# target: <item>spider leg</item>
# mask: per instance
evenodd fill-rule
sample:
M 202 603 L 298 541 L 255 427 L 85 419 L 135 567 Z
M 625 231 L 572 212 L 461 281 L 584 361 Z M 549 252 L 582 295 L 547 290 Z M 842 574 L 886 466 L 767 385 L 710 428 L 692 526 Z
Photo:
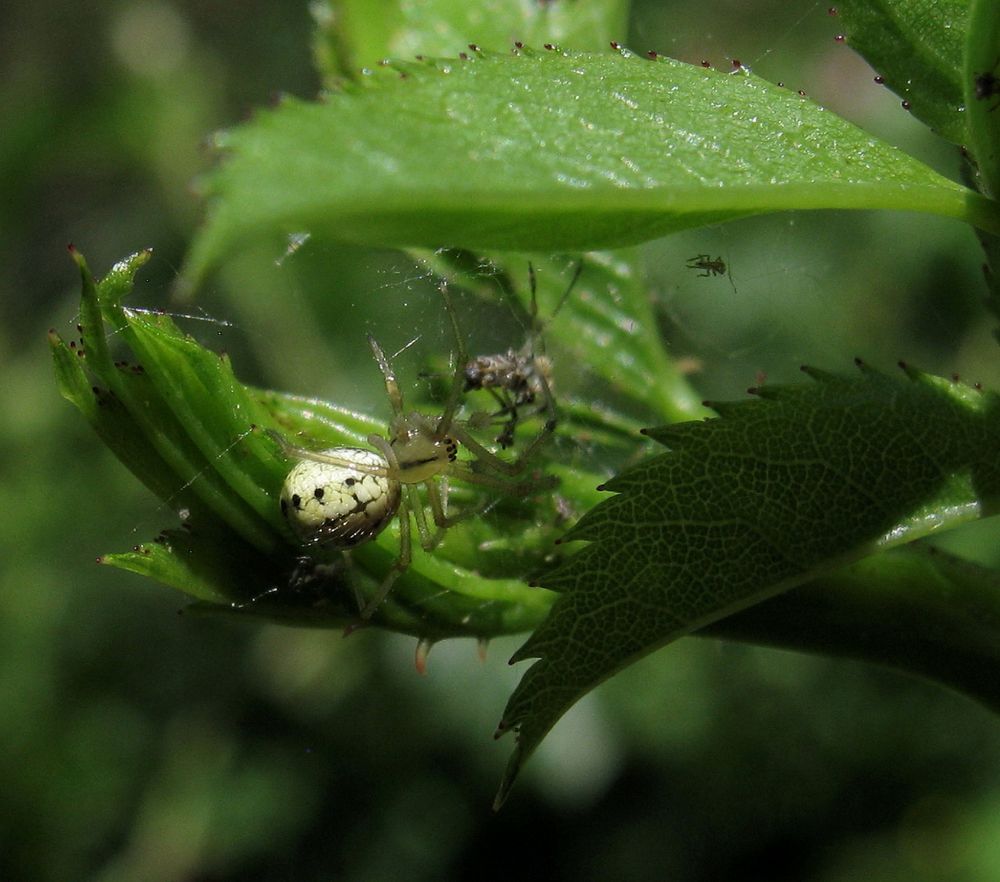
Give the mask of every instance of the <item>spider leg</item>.
M 528 337 L 527 352 L 527 357 L 533 358 L 537 343 L 538 352 L 544 353 L 544 341 L 542 335 L 545 327 L 557 316 L 575 287 L 584 269 L 584 261 L 582 257 L 577 263 L 570 281 L 547 319 L 543 321 L 538 321 L 537 286 L 537 280 L 533 265 L 529 260 L 529 286 L 531 298 L 529 314 L 530 318 L 530 329 Z
M 584 268 L 584 262 L 582 257 L 577 263 L 574 273 L 567 287 L 561 296 L 556 306 L 550 315 L 548 321 L 551 322 L 562 308 L 580 277 Z
M 543 491 L 554 488 L 558 484 L 558 480 L 555 476 L 534 477 L 520 481 L 512 481 L 497 474 L 490 474 L 475 470 L 471 466 L 464 463 L 455 462 L 448 465 L 447 474 L 458 478 L 464 482 L 481 486 L 488 488 L 502 495 L 521 497 L 529 497 L 534 496 Z
M 507 417 L 503 421 L 502 428 L 496 440 L 503 449 L 513 445 L 515 432 L 519 418 L 518 411 L 518 404 L 506 389 L 499 389 L 492 387 L 487 387 L 488 391 L 500 407 L 493 415 L 495 420 Z
M 538 366 L 541 361 L 549 362 L 544 355 L 543 324 L 537 321 L 537 283 L 533 265 L 529 261 L 529 285 L 531 293 L 531 335 L 521 354 L 529 363 L 537 366 L 533 374 L 539 389 L 531 391 L 540 393 L 544 403 L 537 413 L 545 413 L 547 418 L 542 430 L 521 452 L 516 461 L 519 468 L 541 448 L 554 433 L 558 419 L 554 398 L 544 370 Z M 529 398 L 512 401 L 508 404 L 509 421 L 496 439 L 503 449 L 512 446 L 514 442 L 514 435 L 519 418 L 517 409 L 519 405 L 531 403 L 536 395 L 530 394 Z M 575 287 L 584 269 L 584 259 L 577 261 L 573 275 L 545 324 L 552 321 L 560 311 Z M 536 356 L 536 345 L 540 354 Z
M 281 448 L 284 455 L 289 458 L 317 462 L 337 466 L 380 477 L 386 477 L 393 481 L 392 467 L 372 465 L 333 455 L 324 451 L 312 450 L 294 445 L 273 429 L 267 429 L 267 433 Z
M 431 551 L 441 542 L 447 529 L 457 524 L 481 513 L 495 504 L 495 500 L 465 510 L 455 515 L 448 515 L 447 509 L 448 495 L 447 475 L 424 482 L 427 500 L 436 529 L 432 532 L 428 523 L 419 494 L 415 485 L 411 485 L 408 489 L 409 493 L 410 508 L 413 512 L 422 547 L 426 551 Z
M 399 555 L 371 600 L 363 606 L 359 603 L 361 619 L 368 619 L 387 597 L 396 581 L 410 567 L 412 560 L 412 539 L 409 518 L 411 510 L 420 536 L 421 546 L 427 551 L 433 550 L 440 542 L 447 528 L 472 515 L 479 513 L 480 509 L 474 509 L 451 518 L 446 513 L 447 483 L 442 479 L 441 486 L 434 480 L 425 481 L 429 506 L 437 529 L 432 532 L 427 522 L 417 485 L 411 484 L 404 488 L 406 503 L 401 509 L 399 522 L 400 528 L 400 544 Z
M 413 485 L 404 485 L 402 490 L 398 512 L 399 534 L 399 550 L 398 555 L 374 595 L 366 604 L 362 605 L 359 597 L 360 618 L 368 620 L 389 594 L 395 582 L 410 566 L 412 555 L 412 545 L 409 514 L 410 509 L 419 510 L 419 498 L 415 509 L 412 493 Z M 387 462 L 389 471 L 398 474 L 400 470 L 398 460 L 391 444 L 384 438 L 373 434 L 367 439 L 376 448 Z M 379 345 L 370 338 L 374 350 Z M 392 368 L 387 375 L 387 390 Z M 416 516 L 422 515 L 421 511 Z
M 456 343 L 456 367 L 447 399 L 441 415 L 438 420 L 436 433 L 440 437 L 447 435 L 462 398 L 465 388 L 465 374 L 464 369 L 469 360 L 453 304 L 446 283 L 443 282 L 439 289 L 449 316 Z
M 494 454 L 474 438 L 461 426 L 456 423 L 451 428 L 451 434 L 481 462 L 488 468 L 503 475 L 514 476 L 521 474 L 527 466 L 530 459 L 554 432 L 557 422 L 553 415 L 554 407 L 542 430 L 521 452 L 515 460 L 508 461 Z M 544 378 L 538 378 L 544 383 Z M 547 383 L 543 388 L 547 389 Z
M 514 438 L 518 421 L 518 415 L 516 407 L 509 412 L 509 417 L 500 432 L 496 437 L 496 441 L 502 449 L 506 449 L 514 445 Z
M 441 476 L 440 485 L 428 482 L 427 487 L 427 493 L 428 501 L 437 530 L 431 540 L 430 546 L 424 545 L 426 550 L 430 550 L 438 544 L 447 529 L 471 518 L 480 516 L 497 504 L 498 500 L 494 499 L 466 509 L 454 515 L 447 515 L 447 505 L 448 493 L 447 476 Z M 464 472 L 457 473 L 465 481 L 466 477 Z
M 499 405 L 499 409 L 495 412 L 494 416 L 501 417 L 508 415 L 515 406 L 513 401 L 509 393 L 506 389 L 500 389 L 490 386 L 485 388 Z
M 529 445 L 523 449 L 518 459 L 523 460 L 529 459 L 537 449 L 543 445 L 554 432 L 558 421 L 558 416 L 554 396 L 544 370 L 537 370 L 535 376 L 543 402 L 540 412 L 546 413 L 546 421 L 541 431 Z M 579 267 L 582 269 L 582 262 Z
M 529 312 L 531 325 L 530 332 L 535 333 L 538 312 L 537 299 L 537 276 L 533 264 L 530 260 L 528 264 L 529 287 L 530 293 L 530 308 Z
M 435 481 L 431 479 L 425 483 L 428 499 L 437 529 L 432 533 L 429 527 L 421 500 L 416 485 L 412 485 L 407 488 L 410 502 L 410 507 L 413 512 L 422 548 L 428 552 L 437 546 L 443 537 L 444 529 L 450 525 L 444 522 L 442 501 Z
M 383 375 L 387 392 L 394 414 L 398 416 L 403 414 L 404 410 L 403 397 L 393 368 L 383 350 L 373 336 L 369 334 L 367 338 L 376 361 Z
M 455 515 L 448 515 L 447 511 L 448 489 L 447 479 L 444 475 L 439 483 L 430 481 L 426 485 L 428 502 L 435 525 L 437 529 L 434 535 L 430 537 L 430 546 L 424 545 L 426 550 L 430 550 L 440 542 L 446 530 L 450 527 L 481 513 L 488 506 L 476 506 L 462 511 Z
M 364 599 L 359 587 L 356 574 L 353 571 L 354 563 L 349 549 L 346 549 L 342 552 L 344 561 L 348 569 L 348 579 L 354 598 L 358 610 L 363 612 L 364 608 Z
M 412 551 L 409 517 L 407 510 L 408 505 L 401 505 L 399 521 L 400 535 L 399 553 L 379 587 L 371 599 L 364 606 L 360 606 L 361 599 L 359 594 L 360 617 L 363 621 L 369 619 L 390 593 L 395 582 L 411 565 Z

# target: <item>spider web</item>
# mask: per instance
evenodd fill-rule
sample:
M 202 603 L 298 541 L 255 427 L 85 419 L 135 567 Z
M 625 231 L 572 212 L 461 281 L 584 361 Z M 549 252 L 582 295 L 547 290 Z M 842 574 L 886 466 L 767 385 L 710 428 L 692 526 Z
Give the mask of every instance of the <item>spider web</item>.
M 947 222 L 897 214 L 802 212 L 753 218 L 675 235 L 646 246 L 647 269 L 667 346 L 708 397 L 732 397 L 735 390 L 764 381 L 797 381 L 797 367 L 802 363 L 846 365 L 855 354 L 887 364 L 904 357 L 941 373 L 980 371 L 960 364 L 964 347 L 985 345 L 989 331 L 985 321 L 964 325 L 929 288 L 928 254 L 937 254 L 938 284 L 959 294 L 966 304 L 982 283 L 971 271 L 979 262 L 973 237 Z M 836 37 L 842 29 L 834 8 L 822 2 L 739 4 L 708 3 L 675 20 L 651 2 L 637 5 L 632 43 L 637 52 L 648 48 L 692 62 L 707 61 L 720 70 L 731 70 L 734 58 L 756 74 L 797 91 L 929 163 L 945 174 L 958 179 L 957 154 L 901 109 L 899 98 L 874 81 L 875 71 Z M 699 254 L 726 264 L 725 275 L 704 277 L 685 265 Z M 929 310 L 937 319 L 916 336 L 909 317 Z M 953 328 L 953 337 L 942 347 L 941 321 Z M 948 247 L 963 255 L 961 262 L 948 256 Z

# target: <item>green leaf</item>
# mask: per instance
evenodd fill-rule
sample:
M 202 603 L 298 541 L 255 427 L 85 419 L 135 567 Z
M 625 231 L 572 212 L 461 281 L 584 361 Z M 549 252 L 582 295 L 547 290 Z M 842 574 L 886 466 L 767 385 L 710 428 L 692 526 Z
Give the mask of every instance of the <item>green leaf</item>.
M 745 641 L 782 648 L 864 660 L 922 676 L 962 692 L 1000 713 L 1000 574 L 919 542 L 872 556 L 708 626 L 697 633 L 706 636 Z
M 356 76 L 363 65 L 373 66 L 383 58 L 424 56 L 456 56 L 472 43 L 487 49 L 505 50 L 516 41 L 526 45 L 559 44 L 596 52 L 614 39 L 622 39 L 627 31 L 628 0 L 577 0 L 573 2 L 521 2 L 514 0 L 487 0 L 471 3 L 466 0 L 423 0 L 420 4 L 398 0 L 320 0 L 310 6 L 316 22 L 315 52 L 318 66 L 328 87 L 337 84 L 342 76 Z
M 223 531 L 209 536 L 203 528 L 196 531 L 165 530 L 151 542 L 135 546 L 131 551 L 100 556 L 99 562 L 144 576 L 174 588 L 198 600 L 231 609 L 235 599 L 244 598 L 248 584 L 280 584 L 282 574 L 274 559 Z
M 943 137 L 957 144 L 967 144 L 966 100 L 963 85 L 963 54 L 968 25 L 969 0 L 845 0 L 838 4 L 849 45 L 861 54 L 884 79 L 886 85 L 903 98 L 914 115 Z
M 1000 191 L 1000 77 L 1000 7 L 990 0 L 972 0 L 970 8 L 970 22 L 963 80 L 968 117 L 969 140 L 965 172 L 977 189 L 994 199 Z M 985 255 L 984 275 L 990 294 L 987 304 L 995 315 L 1000 316 L 1000 236 L 980 230 L 979 236 Z M 1000 330 L 993 333 L 1000 339 Z
M 289 534 L 276 509 L 284 459 L 276 455 L 276 445 L 251 428 L 267 422 L 267 414 L 237 381 L 227 359 L 205 349 L 179 331 L 167 315 L 128 310 L 121 301 L 131 288 L 133 275 L 152 253 L 146 250 L 120 262 L 98 286 L 80 254 L 72 252 L 82 272 L 81 335 L 87 368 L 99 382 L 98 391 L 107 401 L 104 409 L 117 423 L 109 443 L 124 462 L 160 497 L 191 512 L 188 520 L 198 529 L 203 519 L 214 532 L 223 523 L 252 545 L 266 552 L 278 547 Z M 130 348 L 133 361 L 112 358 L 108 339 L 121 338 Z M 166 488 L 173 477 L 172 491 Z
M 513 659 L 539 658 L 526 673 L 505 711 L 501 729 L 519 729 L 519 742 L 498 799 L 502 801 L 524 759 L 575 700 L 627 664 L 678 637 L 863 556 L 997 510 L 1000 499 L 1000 426 L 998 398 L 907 369 L 908 379 L 890 378 L 861 365 L 862 378 L 841 378 L 809 370 L 817 384 L 801 387 L 761 387 L 759 401 L 713 405 L 722 418 L 648 431 L 671 450 L 630 469 L 605 485 L 617 494 L 591 510 L 565 538 L 590 543 L 541 582 L 561 595 L 549 616 Z
M 677 230 L 754 214 L 790 209 L 883 208 L 932 212 L 1000 231 L 1000 212 L 994 204 L 801 97 L 743 71 L 731 75 L 662 58 L 523 50 L 514 56 L 474 52 L 467 60 L 402 64 L 373 73 L 365 88 L 355 87 L 319 105 L 290 100 L 216 139 L 229 155 L 205 183 L 211 202 L 209 218 L 189 256 L 187 284 L 197 284 L 207 271 L 247 239 L 308 231 L 368 244 L 435 247 L 445 244 L 479 250 L 587 250 L 636 243 Z
M 368 433 L 385 430 L 385 422 L 320 401 L 245 386 L 237 380 L 228 359 L 202 347 L 164 314 L 130 309 L 123 304 L 134 274 L 150 255 L 144 251 L 120 263 L 98 284 L 80 254 L 72 252 L 81 270 L 81 343 L 66 344 L 54 333 L 49 336 L 62 395 L 77 406 L 119 458 L 180 516 L 186 529 L 165 531 L 153 543 L 101 558 L 103 562 L 148 576 L 180 590 L 222 613 L 263 615 L 284 622 L 339 627 L 357 620 L 355 589 L 364 597 L 375 592 L 399 553 L 399 539 L 392 528 L 352 552 L 350 565 L 336 548 L 302 547 L 281 517 L 278 494 L 291 464 L 280 447 L 263 429 L 273 429 L 311 448 L 365 444 Z M 449 530 L 446 541 L 433 553 L 415 552 L 413 563 L 372 619 L 376 623 L 430 640 L 459 635 L 487 637 L 530 629 L 543 617 L 552 601 L 549 593 L 527 587 L 522 578 L 544 564 L 561 524 L 556 502 L 515 499 L 491 506 L 489 518 L 474 518 Z M 585 508 L 594 502 L 596 477 L 559 465 L 567 491 L 578 495 L 574 504 Z M 477 507 L 490 500 L 479 493 L 454 488 L 455 506 Z M 125 359 L 112 352 L 112 345 L 126 347 Z

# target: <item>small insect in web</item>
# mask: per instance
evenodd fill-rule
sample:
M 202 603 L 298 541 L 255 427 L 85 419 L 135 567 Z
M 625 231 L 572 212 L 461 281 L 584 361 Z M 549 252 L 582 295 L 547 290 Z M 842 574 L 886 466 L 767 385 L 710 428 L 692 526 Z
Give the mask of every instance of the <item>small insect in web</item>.
M 557 424 L 557 414 L 552 389 L 551 361 L 541 350 L 541 328 L 537 314 L 537 281 L 533 265 L 529 263 L 529 283 L 531 296 L 529 337 L 520 350 L 509 349 L 508 352 L 474 357 L 464 365 L 465 391 L 487 390 L 499 405 L 497 411 L 489 415 L 490 420 L 501 422 L 501 429 L 495 441 L 504 449 L 513 446 L 515 432 L 524 409 L 540 401 L 538 412 L 547 415 L 543 428 L 522 455 L 528 456 L 554 432 Z M 548 320 L 555 318 L 575 286 L 582 272 L 583 264 L 580 260 L 569 283 Z
M 341 447 L 315 451 L 293 445 L 275 432 L 269 432 L 289 458 L 299 460 L 285 478 L 280 498 L 282 512 L 305 545 L 325 544 L 347 550 L 374 539 L 399 515 L 399 554 L 368 603 L 357 597 L 361 618 L 370 618 L 412 562 L 411 514 L 423 549 L 430 551 L 438 545 L 449 527 L 484 510 L 484 506 L 453 514 L 448 513 L 449 478 L 507 496 L 528 498 L 554 486 L 552 479 L 519 479 L 539 445 L 532 444 L 514 460 L 506 460 L 491 452 L 471 435 L 466 424 L 457 418 L 465 381 L 464 367 L 469 360 L 447 288 L 442 284 L 441 292 L 457 343 L 456 367 L 444 408 L 437 418 L 407 410 L 394 368 L 377 341 L 369 334 L 368 341 L 384 381 L 392 412 L 386 436 L 372 434 L 366 439 L 373 449 Z M 423 485 L 434 530 L 428 522 L 418 485 Z M 460 445 L 473 457 L 467 460 L 458 459 Z
M 700 254 L 688 259 L 686 263 L 686 268 L 700 270 L 698 277 L 721 276 L 727 274 L 727 266 L 721 256 L 712 259 L 708 254 Z
M 976 100 L 983 100 L 993 98 L 998 98 L 989 109 L 989 112 L 995 111 L 1000 104 L 1000 78 L 997 74 L 997 70 L 1000 66 L 1000 58 L 998 58 L 991 70 L 974 75 L 974 92 Z
M 702 253 L 688 259 L 686 263 L 688 269 L 699 270 L 698 277 L 705 278 L 712 276 L 724 276 L 728 279 L 734 293 L 738 293 L 730 268 L 720 255 L 714 258 L 707 254 Z

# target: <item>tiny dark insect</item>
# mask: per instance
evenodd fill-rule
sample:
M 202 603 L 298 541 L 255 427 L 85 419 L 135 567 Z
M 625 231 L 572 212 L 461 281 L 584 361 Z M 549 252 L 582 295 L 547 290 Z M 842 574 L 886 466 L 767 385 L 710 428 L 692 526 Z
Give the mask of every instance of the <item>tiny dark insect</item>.
M 997 70 L 1000 65 L 999 57 L 991 70 L 974 75 L 974 93 L 977 100 L 982 100 L 997 97 L 997 101 L 989 108 L 990 112 L 995 111 L 1000 104 L 1000 79 L 997 75 Z
M 727 271 L 727 267 L 721 256 L 712 259 L 708 254 L 699 254 L 687 260 L 686 264 L 687 268 L 701 270 L 698 274 L 701 277 L 708 277 L 712 275 L 718 276 L 725 275 Z

